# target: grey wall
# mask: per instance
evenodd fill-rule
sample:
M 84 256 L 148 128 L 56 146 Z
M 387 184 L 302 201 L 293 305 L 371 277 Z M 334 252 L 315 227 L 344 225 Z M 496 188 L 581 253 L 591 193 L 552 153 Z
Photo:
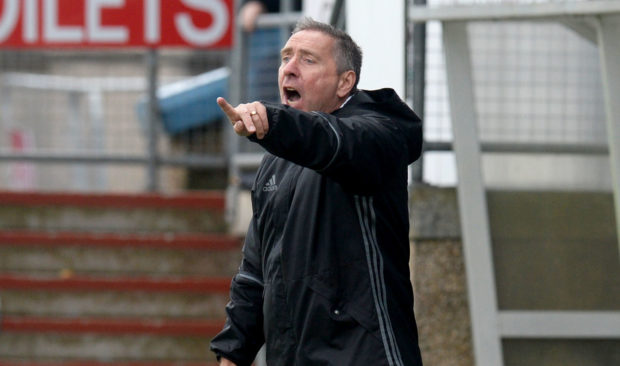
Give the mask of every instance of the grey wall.
M 488 199 L 498 303 L 501 310 L 620 310 L 620 265 L 614 225 L 612 196 L 608 193 L 576 191 L 568 192 L 494 190 L 488 193 Z M 413 187 L 411 194 L 412 240 L 412 274 L 416 299 L 416 313 L 420 334 L 420 343 L 426 365 L 474 365 L 471 345 L 468 301 L 456 193 L 455 189 L 420 186 Z M 583 366 L 606 366 L 620 363 L 620 340 L 576 340 L 506 339 L 503 341 L 505 365 L 552 366 L 578 365 Z

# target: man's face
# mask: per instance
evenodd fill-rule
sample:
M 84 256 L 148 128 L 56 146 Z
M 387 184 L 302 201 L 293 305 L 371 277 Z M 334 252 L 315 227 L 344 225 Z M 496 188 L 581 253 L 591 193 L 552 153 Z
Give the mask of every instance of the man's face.
M 339 76 L 333 53 L 334 39 L 328 35 L 318 31 L 310 30 L 304 30 L 293 34 L 289 39 L 281 52 L 281 62 L 278 79 L 281 102 L 294 108 L 306 111 L 320 111 L 329 113 L 338 108 L 342 103 L 344 98 L 338 95 Z

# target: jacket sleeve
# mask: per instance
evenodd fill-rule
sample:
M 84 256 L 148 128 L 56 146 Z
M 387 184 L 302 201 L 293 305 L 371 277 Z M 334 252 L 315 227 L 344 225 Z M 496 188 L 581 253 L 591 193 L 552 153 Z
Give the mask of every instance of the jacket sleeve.
M 263 285 L 262 272 L 260 264 L 260 246 L 253 218 L 245 240 L 242 262 L 238 272 L 232 280 L 230 295 L 230 301 L 226 307 L 227 318 L 223 330 L 212 340 L 210 348 L 219 358 L 224 357 L 232 361 L 239 366 L 250 366 L 254 360 L 258 351 L 264 342 L 262 305 L 263 301 Z
M 305 112 L 286 106 L 265 103 L 270 125 L 268 134 L 260 141 L 253 134 L 250 139 L 259 144 L 272 154 L 329 176 L 340 183 L 367 192 L 385 185 L 387 177 L 393 177 L 395 167 L 407 165 L 407 142 L 396 124 L 387 118 L 376 113 L 361 114 L 352 117 L 338 118 L 334 115 L 318 112 Z

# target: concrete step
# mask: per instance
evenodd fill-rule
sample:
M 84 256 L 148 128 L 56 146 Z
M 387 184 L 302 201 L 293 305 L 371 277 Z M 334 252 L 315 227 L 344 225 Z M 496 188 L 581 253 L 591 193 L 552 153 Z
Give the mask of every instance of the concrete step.
M 0 271 L 49 275 L 76 274 L 99 274 L 120 275 L 130 273 L 134 275 L 176 275 L 231 276 L 236 273 L 241 257 L 241 242 L 239 238 L 223 235 L 201 234 L 132 234 L 45 232 L 0 231 Z
M 150 250 L 146 248 L 128 248 L 112 250 L 98 248 L 94 249 L 67 248 L 41 249 L 26 248 L 8 249 L 3 246 L 0 250 L 0 271 L 27 272 L 35 274 L 54 274 L 61 275 L 65 273 L 82 274 L 95 274 L 106 273 L 118 275 L 126 274 L 145 275 L 157 274 L 178 275 L 197 275 L 218 276 L 233 275 L 238 267 L 241 256 L 240 252 L 220 252 L 208 253 L 187 251 L 181 252 L 170 250 Z
M 0 192 L 0 362 L 0 366 L 107 366 L 137 366 L 156 365 L 215 366 L 215 357 L 209 350 L 210 339 L 223 328 L 229 286 L 241 260 L 242 239 L 224 234 L 224 194 L 213 192 L 167 196 L 146 194 L 108 195 Z
M 53 318 L 4 316 L 1 325 L 3 330 L 0 334 L 0 359 L 8 360 L 13 359 L 36 360 L 49 359 L 76 359 L 137 361 L 153 360 L 168 361 L 214 361 L 215 358 L 208 349 L 209 341 L 223 326 L 223 320 L 183 319 L 105 318 Z
M 103 362 L 113 365 L 130 362 L 138 362 L 156 365 L 156 362 L 197 362 L 206 363 L 215 361 L 215 356 L 209 350 L 210 337 L 184 335 L 170 336 L 147 334 L 107 333 L 109 334 L 94 333 L 42 332 L 33 330 L 31 331 L 3 331 L 0 335 L 0 360 L 13 361 L 32 361 L 41 362 L 46 360 L 63 361 L 88 360 L 88 362 L 97 361 Z
M 151 335 L 191 337 L 214 337 L 224 326 L 224 320 L 186 319 L 166 319 L 128 318 L 113 318 L 41 317 L 19 316 L 3 316 L 0 322 L 4 333 L 17 332 L 31 332 L 61 334 L 81 334 L 130 335 Z
M 225 306 L 228 300 L 230 278 L 132 278 L 122 277 L 110 278 L 78 277 L 60 278 L 38 277 L 28 275 L 0 274 L 0 300 L 3 315 L 69 316 L 106 317 L 114 316 L 145 317 L 193 317 L 205 319 L 221 319 L 225 317 Z
M 223 234 L 187 233 L 143 234 L 93 233 L 50 231 L 12 231 L 2 230 L 0 234 L 0 245 L 46 247 L 70 246 L 91 247 L 139 247 L 181 249 L 226 250 L 239 249 L 239 238 Z
M 152 194 L 109 194 L 95 195 L 91 194 L 19 192 L 0 192 L 0 224 L 3 229 L 59 230 L 83 232 L 209 232 L 222 232 L 226 230 L 223 212 L 225 205 L 224 192 L 208 192 L 165 196 Z
M 115 292 L 87 291 L 77 291 L 65 292 L 38 290 L 0 290 L 0 300 L 2 307 L 2 314 L 14 316 L 35 316 L 39 317 L 60 316 L 113 317 L 181 318 L 185 317 L 207 319 L 223 319 L 225 315 L 225 307 L 229 298 L 228 294 L 176 293 L 152 293 L 141 291 Z
M 218 362 L 189 362 L 167 361 L 135 361 L 121 362 L 123 361 L 106 362 L 90 360 L 86 360 L 54 361 L 4 361 L 0 360 L 0 366 L 218 366 Z
M 56 278 L 52 278 L 6 274 L 0 274 L 0 289 L 44 290 L 53 291 L 82 291 L 86 290 L 97 291 L 134 291 L 157 292 L 178 292 L 205 293 L 228 293 L 229 278 L 210 278 L 206 277 L 186 278 L 158 278 L 136 277 L 81 277 L 71 276 Z

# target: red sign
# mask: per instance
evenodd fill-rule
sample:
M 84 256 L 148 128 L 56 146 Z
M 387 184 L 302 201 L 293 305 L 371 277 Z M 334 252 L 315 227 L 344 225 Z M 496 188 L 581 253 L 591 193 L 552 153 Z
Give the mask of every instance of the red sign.
M 167 47 L 229 48 L 232 44 L 233 16 L 233 0 L 0 0 L 0 47 L 26 48 L 79 47 Z

